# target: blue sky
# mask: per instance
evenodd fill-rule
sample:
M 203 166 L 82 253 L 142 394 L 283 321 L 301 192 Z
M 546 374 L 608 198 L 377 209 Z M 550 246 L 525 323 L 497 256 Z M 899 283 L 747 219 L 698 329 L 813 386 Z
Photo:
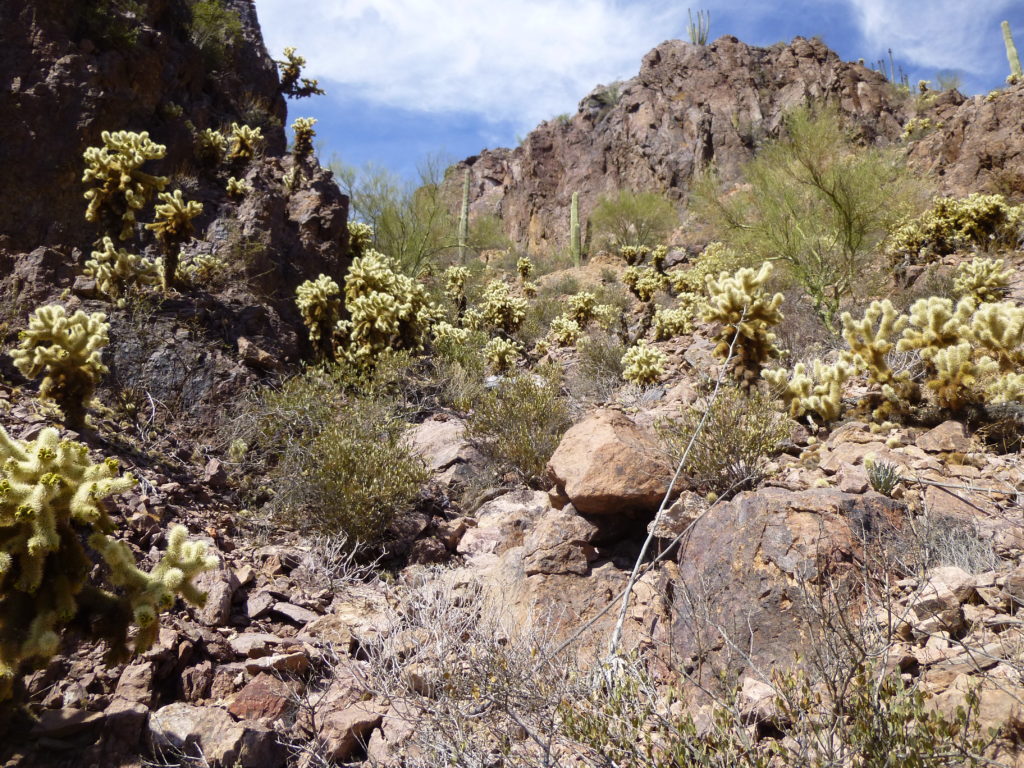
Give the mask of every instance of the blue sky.
M 290 44 L 308 59 L 306 75 L 318 78 L 327 95 L 291 102 L 289 116 L 315 116 L 321 158 L 326 161 L 334 152 L 351 165 L 377 164 L 411 179 L 421 158 L 441 152 L 453 161 L 497 146 L 513 146 L 538 123 L 563 112 L 575 113 L 577 102 L 596 85 L 635 76 L 645 53 L 664 39 L 686 39 L 687 6 L 662 0 L 254 0 L 268 47 L 275 58 Z M 921 79 L 935 80 L 938 71 L 955 71 L 962 80 L 961 90 L 970 95 L 1000 87 L 1009 71 L 999 21 L 1008 19 L 1024 56 L 1024 4 L 1016 0 L 802 0 L 794 3 L 763 0 L 708 0 L 690 7 L 710 11 L 712 40 L 729 33 L 752 45 L 768 45 L 798 36 L 819 36 L 846 60 L 887 58 L 889 48 L 914 85 Z

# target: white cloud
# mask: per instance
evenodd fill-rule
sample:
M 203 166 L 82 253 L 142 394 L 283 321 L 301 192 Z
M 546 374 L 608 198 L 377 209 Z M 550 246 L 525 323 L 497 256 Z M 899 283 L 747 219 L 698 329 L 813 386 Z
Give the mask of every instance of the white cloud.
M 897 58 L 925 68 L 958 69 L 973 75 L 983 75 L 990 71 L 1000 58 L 1005 62 L 999 24 L 1004 15 L 1018 5 L 1016 0 L 849 0 L 867 43 L 881 52 L 891 48 Z
M 626 1 L 605 0 L 270 0 L 255 0 L 268 47 L 275 56 L 287 45 L 295 45 L 308 61 L 307 74 L 330 82 L 334 90 L 384 106 L 420 111 L 463 111 L 528 127 L 559 112 L 574 111 L 577 101 L 597 84 L 632 76 L 638 71 L 641 57 L 659 41 L 685 36 L 685 9 L 668 0 Z

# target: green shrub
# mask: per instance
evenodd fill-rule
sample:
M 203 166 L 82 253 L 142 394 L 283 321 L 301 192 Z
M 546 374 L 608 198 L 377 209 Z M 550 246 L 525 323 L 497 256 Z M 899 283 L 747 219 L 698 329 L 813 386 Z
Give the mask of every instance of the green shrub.
M 531 483 L 541 481 L 547 462 L 557 447 L 563 434 L 571 424 L 568 404 L 560 394 L 560 383 L 554 370 L 543 370 L 538 373 L 513 375 L 505 378 L 481 398 L 469 420 L 468 429 L 470 435 L 487 455 L 503 470 L 513 472 L 526 482 Z
M 209 62 L 215 66 L 223 65 L 227 52 L 241 43 L 243 38 L 243 28 L 241 19 L 236 11 L 225 6 L 222 0 L 197 0 L 191 4 L 191 18 L 188 31 L 190 39 L 204 54 Z
M 679 223 L 678 214 L 671 202 L 661 195 L 653 192 L 636 192 L 622 189 L 616 195 L 601 197 L 590 216 L 590 222 L 600 245 L 610 250 L 626 246 L 654 248 L 666 240 Z
M 723 386 L 709 410 L 707 419 L 695 440 L 683 472 L 700 491 L 718 494 L 733 493 L 754 486 L 763 476 L 765 466 L 789 433 L 789 423 L 776 409 L 772 399 L 754 389 L 747 395 L 737 386 Z M 679 417 L 662 422 L 658 427 L 659 434 L 667 451 L 676 465 L 680 461 L 704 414 L 704 408 L 689 406 L 681 409 Z
M 371 379 L 341 365 L 325 369 L 312 369 L 289 380 L 277 389 L 266 389 L 258 395 L 243 414 L 233 437 L 247 443 L 247 468 L 256 475 L 264 475 L 273 494 L 265 507 L 272 520 L 309 532 L 347 536 L 350 543 L 378 544 L 393 516 L 410 505 L 428 476 L 424 466 L 403 441 L 406 425 L 385 386 L 385 373 Z

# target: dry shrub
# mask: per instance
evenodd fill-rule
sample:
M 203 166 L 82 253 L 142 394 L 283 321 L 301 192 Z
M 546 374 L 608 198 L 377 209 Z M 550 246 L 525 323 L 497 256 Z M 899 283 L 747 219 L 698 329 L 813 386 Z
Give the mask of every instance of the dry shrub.
M 569 369 L 566 375 L 566 386 L 569 396 L 573 402 L 582 408 L 591 403 L 600 403 L 609 401 L 622 384 L 623 363 L 622 358 L 626 351 L 625 345 L 616 335 L 596 329 L 591 331 L 577 344 L 578 362 Z
M 730 494 L 754 486 L 763 476 L 764 468 L 769 459 L 777 453 L 780 445 L 789 433 L 789 421 L 777 410 L 773 399 L 757 391 L 746 393 L 737 386 L 722 386 L 709 408 L 706 422 L 698 432 L 698 427 L 706 409 L 690 405 L 683 408 L 678 418 L 664 421 L 657 428 L 663 443 L 675 466 L 681 460 L 693 434 L 697 434 L 683 470 L 696 488 L 704 492 L 718 494 Z

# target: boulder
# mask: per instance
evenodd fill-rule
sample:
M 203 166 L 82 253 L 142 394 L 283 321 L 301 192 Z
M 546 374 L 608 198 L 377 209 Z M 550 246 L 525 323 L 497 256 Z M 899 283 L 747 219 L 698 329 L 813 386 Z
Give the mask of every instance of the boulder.
M 467 530 L 462 536 L 457 546 L 457 553 L 468 556 L 487 555 L 499 555 L 512 548 L 522 545 L 531 527 L 549 508 L 547 495 L 538 491 L 522 490 L 506 494 L 490 501 L 480 507 L 477 513 L 477 525 Z
M 285 754 L 274 733 L 270 728 L 251 721 L 236 722 L 226 710 L 210 706 L 200 707 L 182 703 L 175 703 L 163 707 L 151 714 L 149 728 L 153 749 L 157 755 L 201 757 L 213 768 L 277 768 L 284 765 Z
M 948 452 L 954 452 L 965 453 L 971 450 L 971 442 L 964 424 L 956 421 L 948 420 L 917 437 L 915 443 L 918 448 L 931 453 Z
M 567 573 L 586 574 L 590 565 L 597 557 L 597 551 L 591 543 L 599 528 L 576 513 L 569 506 L 561 510 L 551 510 L 536 524 L 524 543 L 524 569 L 527 576 L 540 573 L 549 574 Z
M 598 410 L 568 430 L 549 462 L 548 473 L 559 495 L 567 498 L 580 513 L 587 515 L 612 515 L 654 511 L 658 508 L 667 490 L 672 472 L 654 436 L 640 428 L 626 415 L 614 410 Z

